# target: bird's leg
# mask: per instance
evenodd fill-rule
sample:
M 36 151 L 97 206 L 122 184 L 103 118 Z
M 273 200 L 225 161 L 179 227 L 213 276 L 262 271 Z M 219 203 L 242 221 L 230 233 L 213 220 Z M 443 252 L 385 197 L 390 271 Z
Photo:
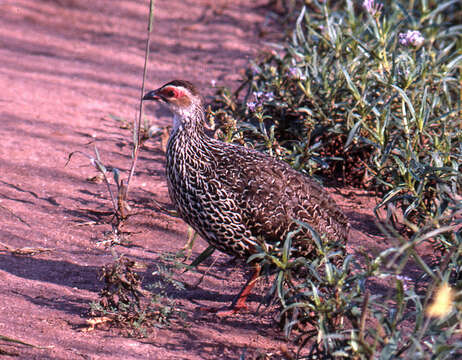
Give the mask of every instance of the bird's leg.
M 219 309 L 209 308 L 201 308 L 207 311 L 216 313 L 216 315 L 220 317 L 224 317 L 232 315 L 237 313 L 243 310 L 247 309 L 246 301 L 248 297 L 256 283 L 256 282 L 260 275 L 261 271 L 261 266 L 257 263 L 253 265 L 254 270 L 251 276 L 248 280 L 240 292 L 232 303 L 230 307 L 223 308 Z
M 194 244 L 194 242 L 197 236 L 197 232 L 190 226 L 188 228 L 188 239 L 182 250 L 186 252 L 185 258 L 188 260 L 192 253 L 192 248 Z
M 246 301 L 248 296 L 249 296 L 259 277 L 261 272 L 261 268 L 260 264 L 256 263 L 255 263 L 253 267 L 254 267 L 254 271 L 252 275 L 246 283 L 242 290 L 241 291 L 233 302 L 230 309 L 234 309 L 237 310 L 233 312 L 238 312 L 239 309 L 243 309 L 247 308 Z

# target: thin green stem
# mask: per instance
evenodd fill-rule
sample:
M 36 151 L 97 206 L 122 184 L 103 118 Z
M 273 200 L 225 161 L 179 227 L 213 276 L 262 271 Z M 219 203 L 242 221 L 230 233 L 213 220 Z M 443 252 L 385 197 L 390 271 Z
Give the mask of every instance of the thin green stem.
M 145 57 L 143 73 L 143 78 L 141 88 L 140 102 L 139 109 L 139 113 L 138 120 L 134 119 L 134 144 L 132 162 L 128 179 L 126 185 L 126 197 L 128 196 L 129 188 L 135 169 L 136 165 L 141 142 L 141 125 L 143 113 L 143 97 L 145 89 L 145 84 L 147 72 L 147 65 L 149 56 L 150 44 L 150 38 L 153 26 L 154 0 L 150 0 L 149 17 L 147 37 L 146 44 L 145 53 Z

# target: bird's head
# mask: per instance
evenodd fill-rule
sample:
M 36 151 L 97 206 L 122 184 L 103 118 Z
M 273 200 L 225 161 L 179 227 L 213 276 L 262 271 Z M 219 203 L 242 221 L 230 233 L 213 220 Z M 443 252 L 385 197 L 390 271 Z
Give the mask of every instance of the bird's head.
M 166 104 L 173 113 L 183 118 L 187 117 L 194 113 L 198 108 L 202 109 L 202 99 L 195 87 L 189 82 L 182 80 L 174 80 L 155 90 L 150 91 L 144 95 L 143 100 L 151 100 L 160 101 Z

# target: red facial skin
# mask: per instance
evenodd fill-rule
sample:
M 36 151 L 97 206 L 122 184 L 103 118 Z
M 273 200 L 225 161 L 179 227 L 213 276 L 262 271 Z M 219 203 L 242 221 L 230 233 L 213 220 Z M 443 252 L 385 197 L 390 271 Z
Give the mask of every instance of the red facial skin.
M 174 99 L 172 98 L 178 99 L 184 96 L 184 92 L 181 90 L 177 88 L 169 86 L 167 86 L 160 91 L 160 94 L 167 99 Z

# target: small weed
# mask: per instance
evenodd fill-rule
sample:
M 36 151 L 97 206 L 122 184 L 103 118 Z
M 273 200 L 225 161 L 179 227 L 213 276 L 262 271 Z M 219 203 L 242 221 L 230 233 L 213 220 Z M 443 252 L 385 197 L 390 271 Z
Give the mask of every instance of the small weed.
M 178 288 L 182 288 L 182 283 L 174 280 L 172 274 L 167 267 L 158 265 L 158 271 L 153 274 L 158 276 L 159 280 L 149 286 L 150 291 L 143 289 L 141 285 L 142 280 L 138 272 L 143 267 L 122 255 L 112 263 L 105 266 L 101 269 L 101 278 L 105 284 L 99 295 L 99 300 L 91 304 L 90 315 L 94 318 L 106 318 L 105 322 L 108 322 L 121 329 L 127 335 L 133 337 L 145 337 L 155 327 L 160 327 L 170 324 L 172 320 L 183 317 L 182 313 L 177 310 L 175 302 L 167 296 L 166 289 L 170 284 Z
M 113 247 L 117 245 L 126 245 L 130 233 L 124 232 L 123 228 L 127 219 L 135 214 L 128 203 L 128 197 L 131 180 L 134 175 L 140 149 L 145 141 L 153 137 L 160 136 L 164 146 L 166 131 L 150 124 L 145 118 L 143 122 L 143 103 L 144 87 L 147 71 L 147 62 L 149 54 L 150 36 L 153 25 L 153 17 L 154 1 L 150 0 L 149 13 L 149 21 L 146 44 L 145 60 L 138 118 L 134 120 L 133 125 L 124 119 L 114 115 L 109 116 L 114 120 L 120 122 L 120 128 L 132 129 L 133 139 L 132 160 L 127 179 L 123 179 L 119 169 L 105 165 L 102 160 L 98 148 L 94 145 L 94 156 L 80 151 L 72 152 L 68 158 L 68 163 L 76 153 L 87 157 L 98 172 L 98 175 L 87 180 L 96 183 L 104 183 L 107 188 L 112 205 L 111 220 L 110 219 L 111 230 L 104 233 L 104 240 L 97 243 L 110 249 L 115 258 L 114 262 L 101 268 L 101 278 L 104 282 L 104 287 L 100 292 L 98 301 L 91 303 L 90 316 L 94 317 L 88 321 L 91 331 L 98 324 L 109 323 L 121 329 L 126 335 L 136 337 L 145 337 L 153 327 L 160 327 L 168 324 L 174 319 L 184 315 L 177 310 L 175 302 L 167 296 L 166 290 L 170 285 L 179 288 L 183 285 L 174 279 L 168 267 L 158 264 L 158 271 L 153 274 L 158 276 L 159 280 L 150 286 L 150 291 L 143 289 L 141 285 L 141 278 L 138 272 L 140 265 L 123 255 L 118 256 Z M 116 192 L 111 184 L 110 178 L 111 173 L 116 187 Z M 163 211 L 174 216 L 172 212 Z

